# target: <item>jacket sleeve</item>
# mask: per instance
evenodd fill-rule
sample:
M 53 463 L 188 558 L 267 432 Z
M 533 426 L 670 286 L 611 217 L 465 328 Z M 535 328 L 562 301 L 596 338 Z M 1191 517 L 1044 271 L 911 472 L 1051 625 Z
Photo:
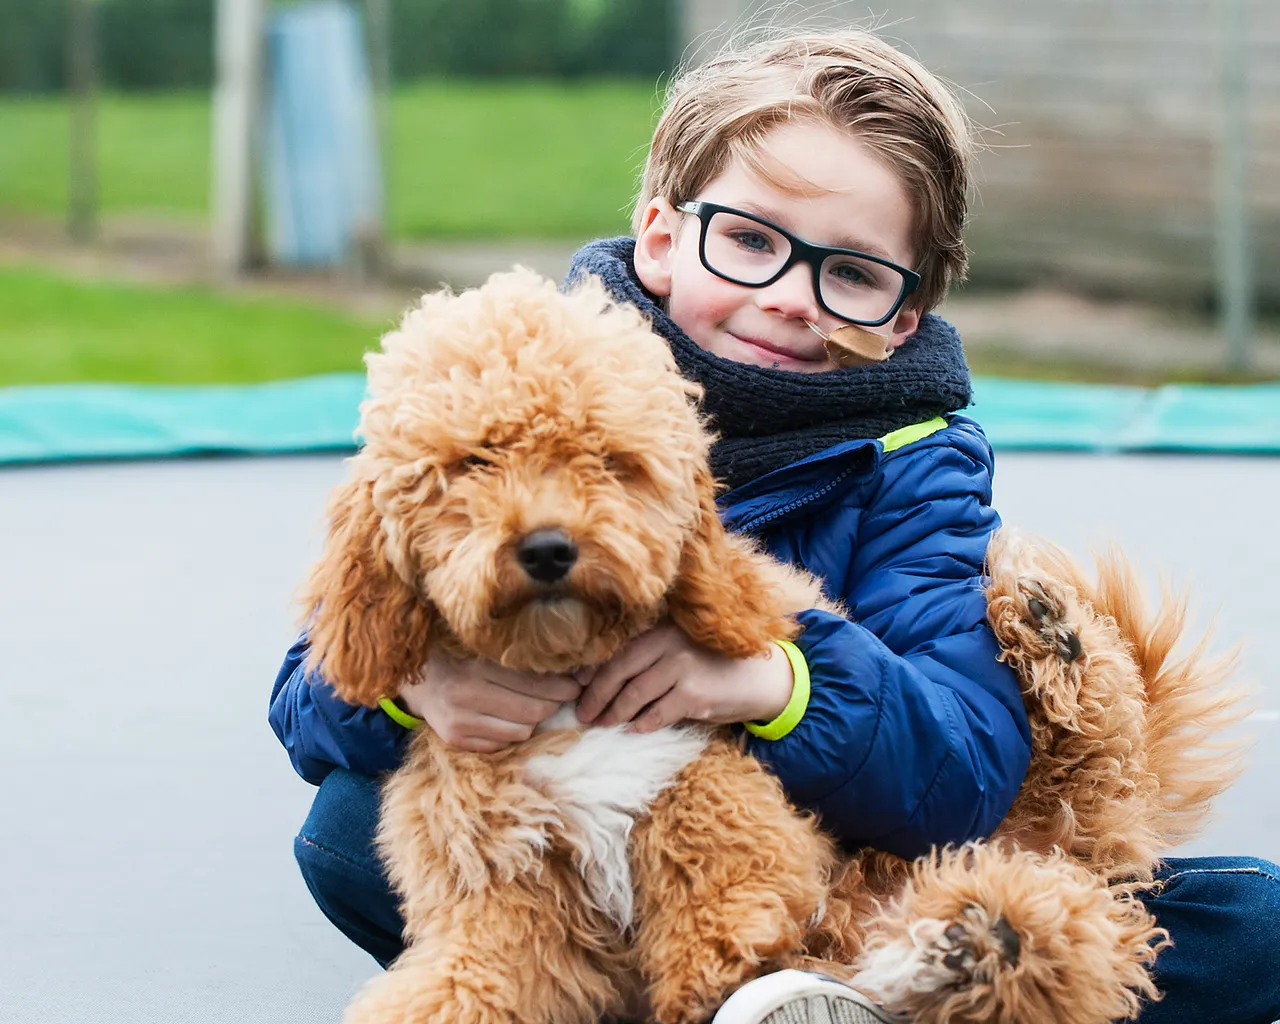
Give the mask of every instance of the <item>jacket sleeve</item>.
M 936 846 L 990 835 L 1010 808 L 1030 762 L 1030 733 L 1015 673 L 997 659 L 999 648 L 986 620 L 983 568 L 987 543 L 1000 521 L 990 505 L 991 453 L 984 443 L 966 450 L 941 443 L 906 449 L 886 459 L 882 476 L 860 519 L 844 599 L 853 621 L 813 609 L 800 615 L 804 631 L 797 643 L 810 666 L 810 703 L 797 728 L 776 742 L 751 738 L 747 748 L 773 768 L 794 801 L 817 811 L 826 827 L 851 848 L 870 845 L 911 859 Z
M 304 635 L 292 645 L 277 676 L 271 695 L 269 717 L 272 729 L 287 751 L 297 773 L 306 781 L 318 786 L 335 766 L 372 776 L 389 772 L 399 766 L 411 731 L 396 723 L 384 711 L 348 704 L 340 699 L 321 676 L 305 672 L 307 641 Z

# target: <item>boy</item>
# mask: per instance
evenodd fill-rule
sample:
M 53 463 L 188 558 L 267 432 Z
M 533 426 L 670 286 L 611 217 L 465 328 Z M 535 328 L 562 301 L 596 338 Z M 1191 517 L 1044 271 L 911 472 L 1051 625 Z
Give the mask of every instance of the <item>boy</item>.
M 395 767 L 411 729 L 427 722 L 447 743 L 489 752 L 525 738 L 563 701 L 577 699 L 582 721 L 653 729 L 684 718 L 744 725 L 752 753 L 776 772 L 796 804 L 819 811 L 825 826 L 850 847 L 870 845 L 912 858 L 938 845 L 990 834 L 1011 805 L 1029 761 L 1028 730 L 1017 686 L 986 623 L 981 577 L 986 544 L 1000 521 L 990 506 L 991 451 L 975 422 L 954 414 L 970 402 L 968 373 L 956 332 L 929 312 L 967 268 L 963 232 L 972 157 L 969 129 L 957 101 L 921 66 L 867 33 L 847 31 L 782 39 L 717 59 L 677 81 L 654 136 L 634 220 L 635 238 L 593 243 L 577 254 L 571 274 L 595 273 L 619 299 L 639 305 L 671 346 L 683 373 L 705 385 L 705 409 L 720 437 L 712 452 L 726 525 L 755 535 L 775 554 L 816 572 L 853 613 L 854 623 L 815 610 L 803 614 L 797 663 L 780 648 L 769 657 L 734 662 L 711 655 L 668 626 L 642 635 L 590 678 L 532 677 L 484 663 L 433 658 L 389 713 L 345 706 L 321 680 L 304 676 L 305 638 L 290 651 L 273 691 L 271 721 L 304 778 L 323 785 L 295 849 L 307 883 L 330 920 L 385 965 L 399 952 L 400 919 L 372 847 L 378 775 Z M 1171 862 L 1150 908 L 1178 942 L 1156 965 L 1165 1000 L 1146 1009 L 1142 1021 L 1268 1022 L 1279 1013 L 1280 870 L 1262 861 Z M 719 1013 L 723 1022 L 885 1019 L 848 989 L 812 975 L 784 971 L 744 986 Z M 876 334 L 886 359 L 840 370 L 822 338 L 850 323 Z

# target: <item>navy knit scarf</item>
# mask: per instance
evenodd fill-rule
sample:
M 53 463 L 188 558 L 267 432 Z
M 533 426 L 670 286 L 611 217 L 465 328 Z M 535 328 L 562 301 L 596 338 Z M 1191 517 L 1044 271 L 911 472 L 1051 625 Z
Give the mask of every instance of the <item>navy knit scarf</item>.
M 669 344 L 683 376 L 704 386 L 703 408 L 719 436 L 710 453 L 714 476 L 732 489 L 774 470 L 848 440 L 877 438 L 893 430 L 967 407 L 971 399 L 970 377 L 958 334 L 950 324 L 933 314 L 924 316 L 916 333 L 886 362 L 810 374 L 737 363 L 702 350 L 672 321 L 639 282 L 634 267 L 634 239 L 620 238 L 590 242 L 575 255 L 566 281 L 587 273 L 598 276 L 617 300 L 637 306 Z

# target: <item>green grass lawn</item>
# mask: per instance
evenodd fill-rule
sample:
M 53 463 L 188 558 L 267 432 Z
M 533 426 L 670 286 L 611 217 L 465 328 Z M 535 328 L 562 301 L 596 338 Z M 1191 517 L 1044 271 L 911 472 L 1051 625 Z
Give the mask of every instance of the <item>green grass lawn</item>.
M 0 385 L 84 382 L 195 383 L 248 383 L 334 372 L 363 372 L 361 357 L 392 324 L 392 318 L 358 317 L 307 300 L 225 294 L 209 288 L 148 286 L 111 280 L 85 280 L 44 268 L 0 263 Z M 1249 383 L 1275 378 L 1261 373 L 1221 374 L 1167 367 L 1140 369 L 1030 359 L 1015 348 L 983 350 L 979 345 L 969 353 L 973 372 L 991 376 L 1154 385 L 1177 381 L 1208 380 L 1224 383 Z
M 393 96 L 388 221 L 393 235 L 402 238 L 451 237 L 582 237 L 623 231 L 656 112 L 657 94 L 653 83 L 621 81 L 571 83 L 432 81 L 400 87 Z M 100 195 L 104 213 L 156 212 L 202 219 L 206 214 L 209 194 L 210 100 L 206 93 L 103 96 L 99 117 Z M 0 97 L 0 211 L 62 217 L 67 204 L 68 106 L 62 98 Z
M 229 297 L 207 289 L 169 289 L 102 281 L 86 282 L 30 267 L 0 265 L 0 386 L 70 382 L 225 383 L 255 382 L 340 371 L 362 372 L 361 354 L 376 346 L 390 322 L 364 321 L 327 308 L 281 299 Z

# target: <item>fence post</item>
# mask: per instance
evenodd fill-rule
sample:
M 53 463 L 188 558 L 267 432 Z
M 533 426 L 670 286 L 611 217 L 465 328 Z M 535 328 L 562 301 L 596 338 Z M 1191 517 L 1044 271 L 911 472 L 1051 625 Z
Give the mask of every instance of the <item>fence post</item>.
M 371 82 L 374 96 L 375 122 L 381 178 L 381 223 L 367 227 L 368 236 L 360 240 L 357 269 L 363 276 L 374 276 L 385 270 L 388 256 L 388 222 L 391 202 L 391 165 L 393 124 L 392 101 L 393 76 L 392 63 L 392 17 L 391 0 L 366 0 L 368 48 Z
M 1219 45 L 1220 116 L 1216 158 L 1216 265 L 1220 319 L 1227 346 L 1227 369 L 1239 372 L 1253 366 L 1254 301 L 1249 166 L 1249 75 L 1246 0 L 1215 0 Z
M 67 57 L 68 81 L 71 95 L 70 112 L 68 209 L 68 232 L 74 243 L 90 243 L 97 234 L 98 183 L 97 164 L 97 108 L 99 85 L 98 81 L 96 0 L 71 0 L 69 12 L 69 31 Z
M 213 105 L 212 151 L 211 241 L 214 266 L 224 275 L 235 276 L 249 267 L 253 249 L 253 225 L 255 138 L 259 106 L 263 28 L 263 0 L 218 0 L 215 25 L 216 71 Z

